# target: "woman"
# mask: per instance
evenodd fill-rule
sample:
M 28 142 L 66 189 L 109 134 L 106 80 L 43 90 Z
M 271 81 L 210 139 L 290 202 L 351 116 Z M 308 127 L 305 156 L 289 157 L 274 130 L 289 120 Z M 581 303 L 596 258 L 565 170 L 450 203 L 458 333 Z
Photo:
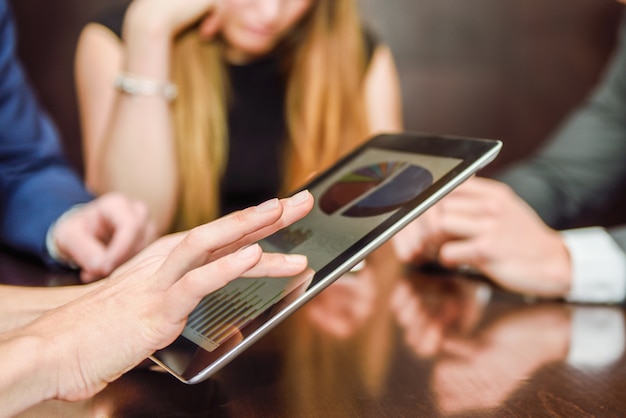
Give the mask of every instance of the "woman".
M 315 171 L 320 171 L 374 132 L 401 129 L 399 89 L 393 59 L 387 47 L 376 43 L 364 32 L 353 0 L 134 0 L 128 9 L 108 20 L 89 24 L 81 35 L 76 56 L 76 74 L 83 131 L 87 184 L 96 193 L 115 190 L 146 201 L 160 232 L 185 229 L 298 186 Z M 174 86 L 178 94 L 172 101 Z

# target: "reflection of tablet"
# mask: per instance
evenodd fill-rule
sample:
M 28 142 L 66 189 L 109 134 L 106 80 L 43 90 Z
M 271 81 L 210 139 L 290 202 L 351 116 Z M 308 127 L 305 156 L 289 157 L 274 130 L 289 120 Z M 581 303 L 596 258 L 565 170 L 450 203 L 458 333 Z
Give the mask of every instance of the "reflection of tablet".
M 185 383 L 198 383 L 225 365 L 246 348 L 348 270 L 459 184 L 495 158 L 502 145 L 500 141 L 403 133 L 377 136 L 357 149 L 306 186 L 315 198 L 314 208 L 305 218 L 261 241 L 261 246 L 267 251 L 304 254 L 308 257 L 310 272 L 293 278 L 238 279 L 206 297 L 191 314 L 182 335 L 171 345 L 155 353 L 151 358 Z

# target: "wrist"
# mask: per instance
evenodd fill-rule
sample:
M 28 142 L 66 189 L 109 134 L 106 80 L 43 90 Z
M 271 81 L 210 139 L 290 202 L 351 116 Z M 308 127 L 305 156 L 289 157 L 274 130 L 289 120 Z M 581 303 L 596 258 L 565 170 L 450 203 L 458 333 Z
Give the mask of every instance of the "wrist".
M 80 267 L 72 261 L 71 256 L 67 254 L 63 251 L 62 246 L 58 246 L 58 241 L 56 233 L 58 230 L 58 226 L 75 213 L 82 208 L 86 204 L 78 204 L 73 206 L 61 215 L 48 229 L 45 242 L 47 251 L 51 258 L 58 263 L 77 270 Z
M 28 341 L 29 347 L 24 353 L 29 352 L 33 354 L 21 354 L 19 358 L 31 358 L 35 360 L 28 376 L 30 380 L 37 379 L 25 386 L 27 391 L 32 387 L 37 389 L 39 396 L 44 398 L 37 400 L 56 399 L 67 401 L 75 401 L 87 398 L 97 392 L 95 385 L 90 385 L 85 378 L 85 371 L 81 365 L 81 356 L 85 347 L 83 343 L 87 336 L 80 321 L 69 321 L 68 318 L 80 318 L 81 312 L 80 305 L 70 303 L 60 308 L 49 311 L 24 327 L 16 331 Z M 68 326 L 71 322 L 75 325 Z
M 170 55 L 174 34 L 171 24 L 166 16 L 160 16 L 150 2 L 133 1 L 128 9 L 122 30 L 125 47 L 125 71 L 145 77 L 149 77 L 158 81 L 167 81 L 169 77 Z
M 567 246 L 561 234 L 556 231 L 551 231 L 553 246 L 552 256 L 547 258 L 550 263 L 547 274 L 555 285 L 555 291 L 556 295 L 561 297 L 567 295 L 570 291 L 572 284 L 572 274 L 571 257 Z
M 7 361 L 0 378 L 0 405 L 2 405 L 3 413 L 10 415 L 17 413 L 31 406 L 48 399 L 55 398 L 56 390 L 54 385 L 58 364 L 52 356 L 48 346 L 43 338 L 28 333 L 28 327 L 4 334 L 0 342 L 0 356 Z
M 132 96 L 158 96 L 170 101 L 174 99 L 177 95 L 177 88 L 175 84 L 170 82 L 161 82 L 146 78 L 136 76 L 129 73 L 119 73 L 115 81 L 114 86 L 121 91 Z
M 126 42 L 131 38 L 139 37 L 168 43 L 173 39 L 174 33 L 169 17 L 164 13 L 160 13 L 160 9 L 155 6 L 153 2 L 141 0 L 134 0 L 129 6 L 126 13 L 123 24 L 123 37 Z

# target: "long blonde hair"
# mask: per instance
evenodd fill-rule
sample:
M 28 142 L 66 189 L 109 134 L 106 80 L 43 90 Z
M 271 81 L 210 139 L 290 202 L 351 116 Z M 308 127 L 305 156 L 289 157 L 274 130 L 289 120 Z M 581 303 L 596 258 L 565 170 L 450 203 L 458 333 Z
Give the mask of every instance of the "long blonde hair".
M 286 107 L 287 140 L 288 145 L 285 151 L 283 191 L 287 191 L 303 183 L 313 172 L 322 170 L 366 137 L 368 128 L 363 97 L 363 83 L 366 67 L 366 59 L 362 28 L 358 15 L 356 0 L 316 0 L 310 11 L 285 39 L 280 47 L 284 52 L 284 63 L 287 76 Z M 228 158 L 228 78 L 220 41 L 202 41 L 194 28 L 178 36 L 175 43 L 172 63 L 173 77 L 179 88 L 179 94 L 173 106 L 175 137 L 180 179 L 178 214 L 173 229 L 186 229 L 216 218 L 219 214 L 220 182 Z

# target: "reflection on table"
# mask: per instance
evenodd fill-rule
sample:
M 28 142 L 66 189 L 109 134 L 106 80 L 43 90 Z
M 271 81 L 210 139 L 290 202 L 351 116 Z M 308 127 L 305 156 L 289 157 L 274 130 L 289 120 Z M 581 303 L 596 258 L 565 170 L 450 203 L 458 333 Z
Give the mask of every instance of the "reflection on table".
M 624 310 L 620 307 L 568 305 L 564 303 L 530 300 L 498 290 L 483 280 L 447 272 L 418 270 L 397 263 L 389 246 L 385 246 L 368 258 L 364 268 L 344 276 L 211 378 L 199 385 L 184 385 L 148 362 L 119 379 L 93 398 L 75 403 L 47 401 L 23 413 L 22 417 L 57 417 L 260 416 L 284 417 L 301 416 L 518 416 L 618 416 L 626 407 L 623 397 L 626 379 L 626 365 L 624 361 Z M 4 283 L 27 282 L 31 285 L 66 284 L 75 281 L 73 274 L 43 274 L 41 267 L 7 254 L 0 254 L 0 276 Z

